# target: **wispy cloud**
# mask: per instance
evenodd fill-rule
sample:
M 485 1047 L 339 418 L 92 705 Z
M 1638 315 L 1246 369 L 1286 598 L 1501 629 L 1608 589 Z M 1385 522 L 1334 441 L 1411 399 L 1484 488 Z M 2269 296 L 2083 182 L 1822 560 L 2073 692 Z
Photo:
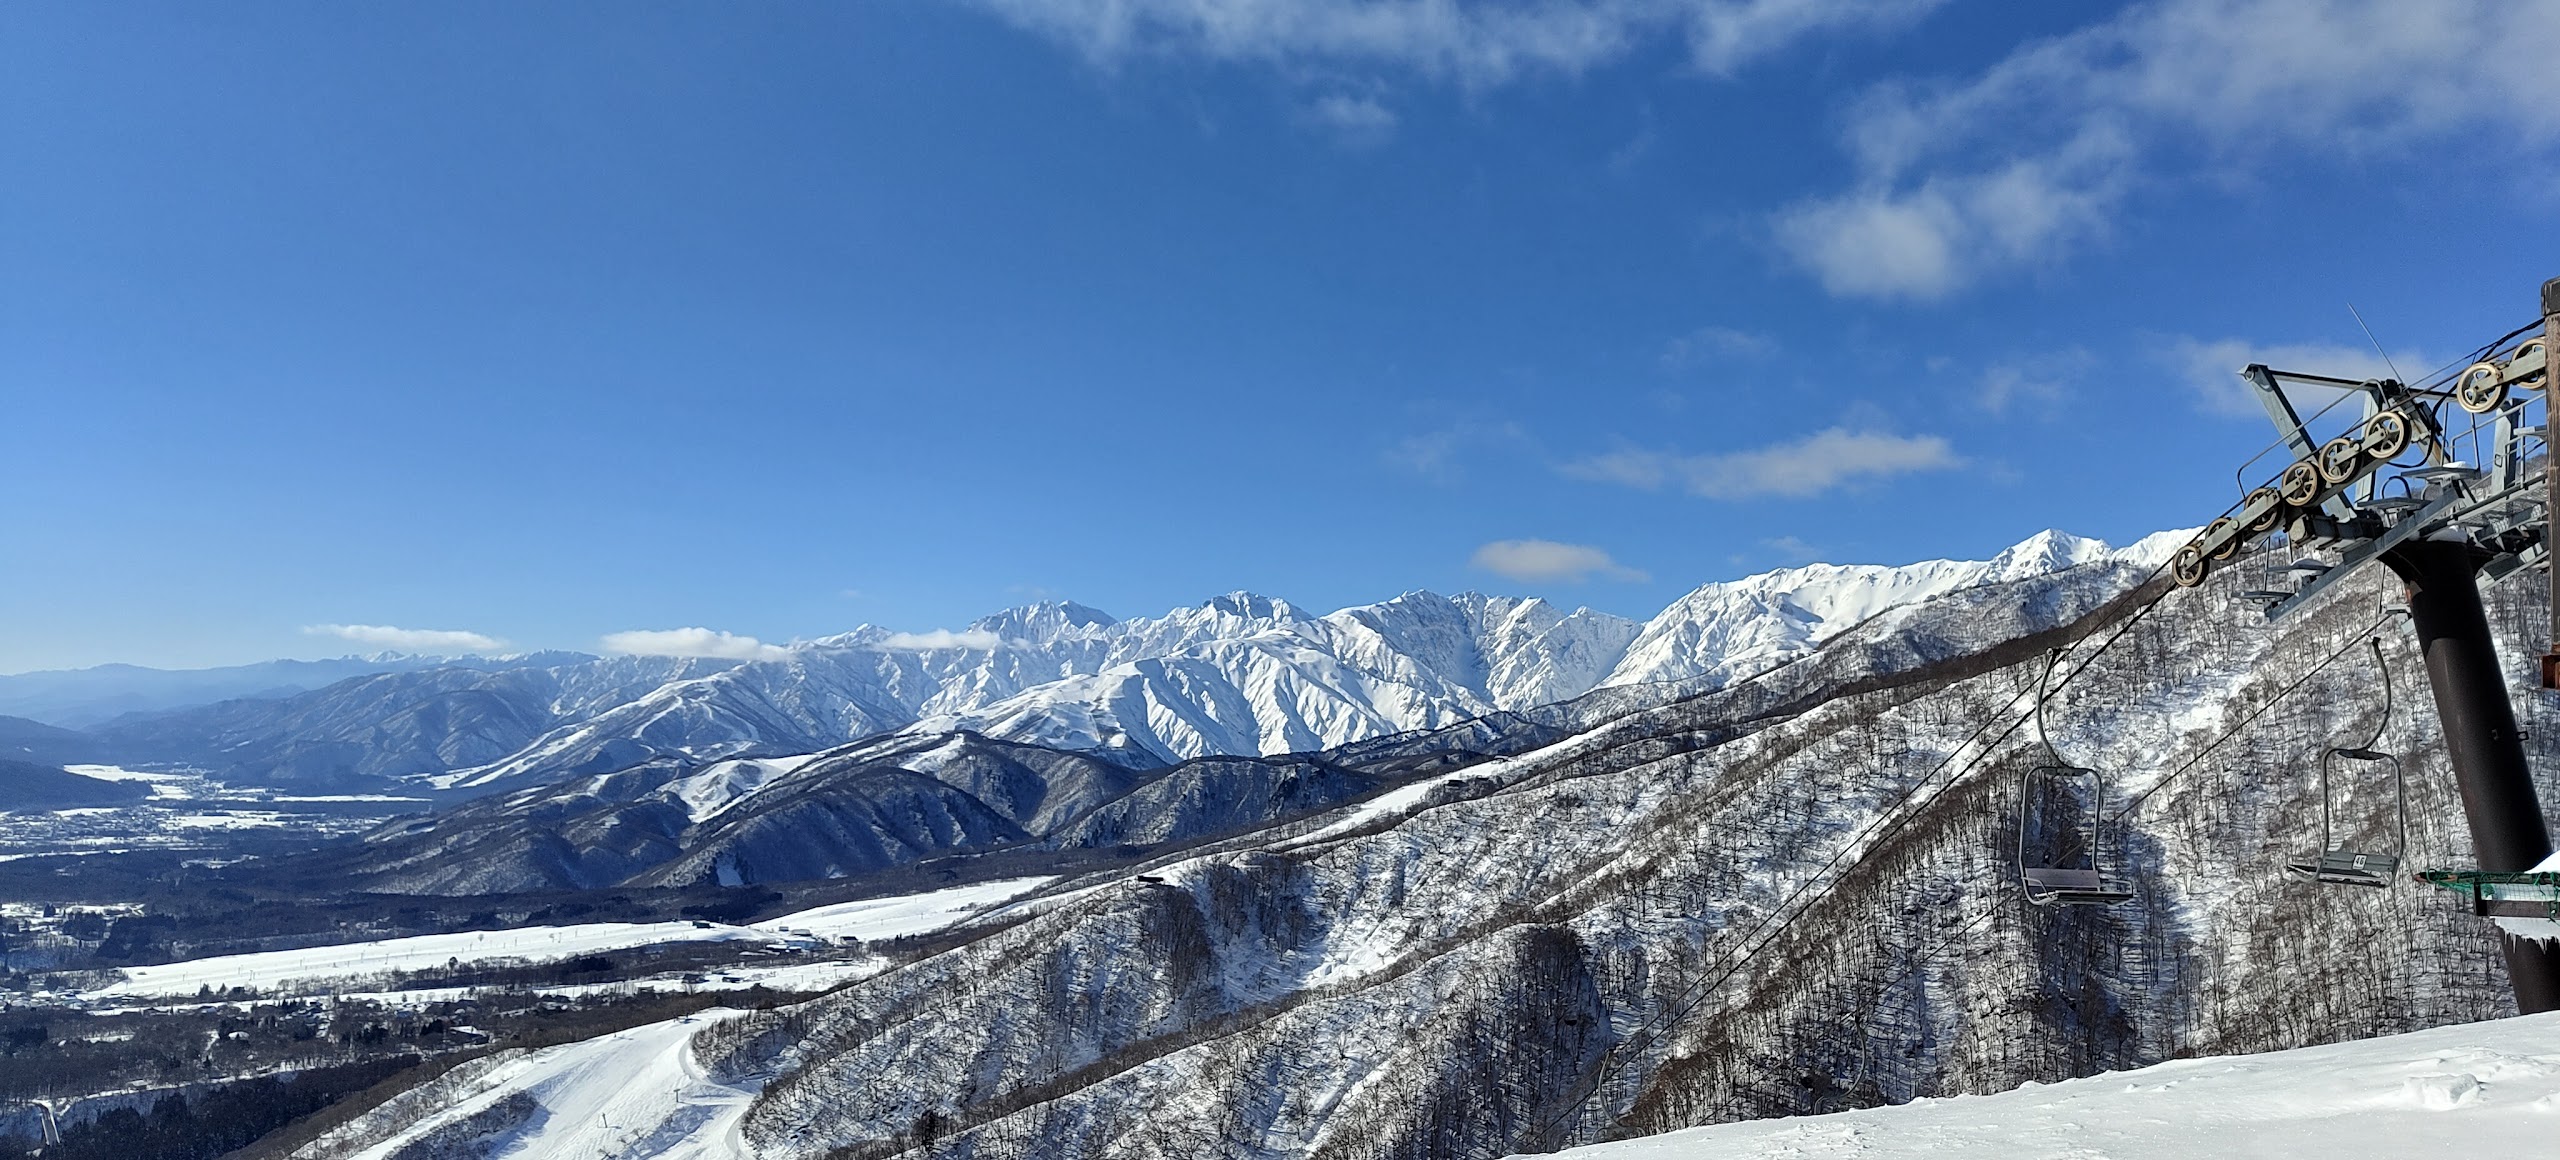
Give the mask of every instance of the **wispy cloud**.
M 385 648 L 441 655 L 495 652 L 507 644 L 504 640 L 481 633 L 463 630 L 410 629 L 384 625 L 342 624 L 322 624 L 305 627 L 306 634 L 334 636 L 357 643 Z
M 1660 39 L 1684 40 L 1693 66 L 1719 76 L 1819 33 L 1897 28 L 1940 5 L 1944 0 L 1429 0 L 969 0 L 1010 23 L 1070 46 L 1098 64 L 1111 67 L 1134 56 L 1159 55 L 1266 64 L 1304 72 L 1366 67 L 1401 71 L 1481 89 L 1535 73 L 1573 75 L 1619 60 Z
M 2228 176 L 2289 152 L 2379 159 L 2459 133 L 2545 145 L 2560 137 L 2560 69 L 2485 66 L 2521 44 L 2549 44 L 2560 35 L 2560 6 L 2479 1 L 2427 4 L 2391 0 L 2155 0 L 2073 33 L 2028 43 L 1973 77 L 1938 85 L 1889 82 L 1870 91 L 1852 110 L 1845 142 L 1860 174 L 1850 189 L 1787 206 L 1772 222 L 1779 244 L 1837 296 L 1937 299 L 2001 272 L 2048 265 L 2107 235 L 2130 194 L 2149 184 Z
M 2351 379 L 2392 377 L 2394 361 L 2403 373 L 2418 374 L 2435 366 L 2425 355 L 2411 349 L 2393 353 L 2388 361 L 2370 346 L 2323 343 L 2265 344 L 2230 338 L 2209 341 L 2180 336 L 2163 341 L 2157 357 L 2178 372 L 2200 409 L 2234 417 L 2257 418 L 2265 415 L 2253 392 L 2238 374 L 2246 366 L 2257 362 L 2279 370 L 2293 370 Z
M 1763 359 L 1777 352 L 1777 342 L 1764 335 L 1731 327 L 1711 325 L 1699 328 L 1667 342 L 1658 360 L 1665 368 L 1682 369 L 1722 362 Z
M 1648 573 L 1621 565 L 1601 548 L 1536 539 L 1493 541 L 1475 550 L 1470 560 L 1474 566 L 1519 581 L 1579 583 L 1593 576 L 1639 583 L 1650 579 Z
M 1527 439 L 1522 427 L 1512 422 L 1490 423 L 1465 419 L 1449 426 L 1399 439 L 1382 452 L 1381 458 L 1391 466 L 1442 484 L 1457 483 L 1464 475 L 1464 460 L 1470 452 L 1507 444 L 1517 446 Z
M 901 651 L 925 651 L 947 649 L 991 650 L 1000 646 L 1003 642 L 1000 636 L 992 631 L 977 629 L 956 631 L 937 629 L 922 633 L 906 632 L 893 633 L 882 639 L 879 648 Z
M 1675 483 L 1695 495 L 1726 500 L 1763 496 L 1808 497 L 1850 484 L 1960 466 L 1963 462 L 1943 438 L 1932 435 L 1906 436 L 1836 427 L 1791 441 L 1751 450 L 1717 454 L 1688 455 L 1640 449 L 1623 449 L 1565 465 L 1560 469 L 1571 476 L 1651 490 Z
M 1819 559 L 1823 553 L 1819 548 L 1793 535 L 1786 535 L 1762 541 L 1763 546 L 1770 549 L 1791 564 L 1810 563 Z
M 1335 93 L 1319 98 L 1307 110 L 1308 119 L 1332 133 L 1342 144 L 1358 147 L 1380 145 L 1392 138 L 1399 122 L 1397 115 L 1373 97 Z
M 2085 349 L 2076 347 L 1998 361 L 1986 368 L 1977 384 L 1974 399 L 1977 406 L 1994 415 L 2005 415 L 2023 405 L 2049 412 L 2057 408 L 2069 393 L 2071 385 L 2085 375 L 2097 360 Z
M 753 637 L 699 627 L 689 627 L 667 630 L 635 630 L 608 634 L 600 640 L 605 652 L 622 655 L 696 657 L 749 660 L 774 660 L 789 657 L 790 650 L 781 646 L 766 644 Z

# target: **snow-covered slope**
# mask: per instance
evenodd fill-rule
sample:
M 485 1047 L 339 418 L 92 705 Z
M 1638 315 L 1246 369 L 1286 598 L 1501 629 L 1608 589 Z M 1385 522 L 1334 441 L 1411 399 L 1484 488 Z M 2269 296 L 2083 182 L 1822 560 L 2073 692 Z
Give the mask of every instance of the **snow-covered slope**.
M 1878 614 L 1795 662 L 1714 690 L 1596 719 L 1549 713 L 1564 731 L 1528 748 L 1405 781 L 1335 809 L 1055 886 L 987 919 L 982 935 L 817 999 L 709 1030 L 697 1045 L 711 1075 L 772 1076 L 739 1128 L 760 1154 L 1067 1160 L 1220 1157 L 1374 1160 L 1528 1153 L 1708 1124 L 1983 1093 L 2157 1063 L 2412 1031 L 2510 1013 L 2492 928 L 2436 890 L 2343 891 L 2293 879 L 2282 866 L 2319 840 L 2319 747 L 2373 730 L 2372 673 L 2325 662 L 2360 655 L 2390 577 L 2358 576 L 2326 604 L 2271 626 L 2240 591 L 2268 584 L 2283 558 L 2238 564 L 2199 589 L 2120 590 L 2067 578 L 1968 588 Z M 2068 910 L 2026 906 L 2015 886 L 2020 845 L 2056 857 L 2092 803 L 2049 796 L 2020 826 L 2019 780 L 2044 754 L 2023 725 L 2048 649 L 2076 641 L 2089 667 L 2054 699 L 2055 743 L 2111 776 L 2110 861 L 2137 884 L 2127 906 Z M 2431 714 L 2402 706 L 2379 743 L 2407 763 L 2411 864 L 2462 865 L 2471 855 Z M 2548 613 L 2530 580 L 2490 592 L 2492 619 L 2510 647 L 2538 649 Z M 2338 825 L 2360 841 L 2392 823 L 2390 791 L 2342 790 Z M 2544 771 L 2560 748 L 2560 707 L 2528 696 L 2517 705 Z M 2383 636 L 2395 673 L 2421 664 L 2403 629 Z M 2448 1063 L 2494 1095 L 2521 1074 Z
M 1870 1160 L 1958 1156 L 1983 1160 L 2184 1160 L 2211 1155 L 2324 1160 L 2399 1160 L 2430 1156 L 2520 1157 L 2550 1154 L 2560 1120 L 2560 1012 L 2451 1026 L 2367 1040 L 2253 1055 L 2195 1058 L 1982 1096 L 1916 1100 L 1908 1104 L 1809 1117 L 1721 1124 L 1556 1153 L 1574 1160 Z
M 754 1081 L 724 1082 L 705 1076 L 690 1047 L 694 1034 L 744 1013 L 715 1007 L 700 1013 L 539 1050 L 514 1049 L 471 1060 L 319 1137 L 290 1154 L 298 1160 L 416 1160 L 423 1157 L 472 1156 L 657 1158 L 661 1160 L 747 1160 L 736 1126 L 756 1091 Z
M 2147 571 L 2188 538 L 2185 532 L 2157 533 L 2120 552 L 2100 541 L 2047 530 L 1984 561 L 1935 560 L 1900 566 L 1814 564 L 1696 588 L 1650 621 L 1598 685 L 1614 686 L 1661 682 L 1716 686 L 1801 656 L 1844 629 L 1891 609 L 1980 584 L 2023 579 L 2099 562 L 2118 561 Z

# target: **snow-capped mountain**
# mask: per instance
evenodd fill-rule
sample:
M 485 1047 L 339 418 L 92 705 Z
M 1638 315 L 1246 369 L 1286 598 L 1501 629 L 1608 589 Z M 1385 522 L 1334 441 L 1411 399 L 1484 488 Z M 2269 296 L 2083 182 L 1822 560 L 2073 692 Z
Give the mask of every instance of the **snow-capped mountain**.
M 815 752 L 881 733 L 968 733 L 1049 747 L 1121 750 L 1141 764 L 1211 755 L 1304 752 L 1570 699 L 1598 688 L 1708 689 L 1785 663 L 1877 613 L 1985 583 L 2084 568 L 2101 584 L 2128 584 L 2156 563 L 2162 536 L 2119 552 L 2096 541 L 2046 531 L 1986 561 L 1800 567 L 1699 587 L 1645 623 L 1532 598 L 1418 592 L 1317 616 L 1280 599 L 1239 592 L 1162 615 L 1121 620 L 1073 602 L 1039 603 L 983 618 L 957 633 L 904 635 L 873 627 L 794 645 L 786 657 L 761 661 L 571 658 L 563 664 L 444 668 L 376 674 L 282 700 L 240 701 L 123 723 L 101 733 L 118 754 L 137 760 L 198 762 L 240 779 L 315 782 L 418 777 L 444 788 L 476 793 L 634 767 L 661 756 L 694 762 Z
M 1973 586 L 2049 574 L 2080 565 L 2114 561 L 2145 569 L 2155 567 L 2188 538 L 2185 532 L 2158 533 L 2119 552 L 2099 541 L 2047 530 L 1984 561 L 1929 561 L 1903 566 L 1811 564 L 1695 589 L 1651 620 L 1599 685 L 1611 686 L 1661 682 L 1721 684 L 1801 656 L 1844 629 L 1893 608 Z
M 1170 761 L 1205 755 L 1312 751 L 1384 734 L 1439 727 L 1472 716 L 1563 701 L 1600 687 L 1659 685 L 1692 691 L 1720 686 L 1807 654 L 1824 641 L 1879 613 L 1970 587 L 2101 564 L 2109 583 L 2128 583 L 2183 540 L 2174 534 L 2151 537 L 2119 553 L 2098 541 L 2047 530 L 1986 561 L 1932 561 L 1903 566 L 1817 564 L 1699 587 L 1643 625 L 1584 609 L 1568 614 L 1541 600 L 1418 592 L 1317 618 L 1276 617 L 1248 635 L 1220 637 L 1034 688 L 1003 701 L 927 716 L 912 728 L 931 733 L 958 729 L 1060 747 L 1138 747 Z
M 1256 678 L 1267 691 L 1305 669 L 1321 677 L 1277 699 L 1303 715 L 1288 722 L 1312 735 L 1327 690 L 1358 689 L 1379 705 L 1378 688 L 1418 689 L 1416 718 L 1486 701 L 1490 673 L 1580 666 L 1579 682 L 1589 682 L 1607 653 L 1582 647 L 1591 623 L 1516 601 L 1414 595 L 1321 618 L 1290 617 L 1285 605 L 1232 598 L 1202 607 L 1201 618 L 1248 617 L 1261 629 L 1242 640 L 1212 639 L 1177 654 L 1040 686 L 1009 699 L 1029 721 L 979 721 L 1016 735 L 912 728 L 810 755 L 700 761 L 669 753 L 611 770 L 520 782 L 428 819 L 395 824 L 304 872 L 385 892 L 447 894 L 643 886 L 743 885 L 879 874 L 915 862 L 958 854 L 1156 847 L 1259 829 L 1398 785 L 1445 777 L 1695 693 L 1676 681 L 1600 687 L 1580 697 L 1396 730 L 1372 720 L 1372 739 L 1344 746 L 1285 745 L 1277 756 L 1203 755 L 1172 763 L 1147 746 L 1096 744 L 1098 732 L 1023 740 L 1062 721 L 1092 724 L 1090 689 L 1124 671 L 1237 691 Z M 1808 654 L 1845 682 L 1881 680 L 2054 628 L 2121 597 L 2146 571 L 2084 548 L 2087 565 L 1914 593 L 1848 625 Z M 1156 739 L 1224 712 L 1251 723 L 1255 706 L 1240 694 L 1153 706 L 1154 718 L 1104 701 L 1102 709 L 1146 722 Z M 1476 641 L 1497 631 L 1529 645 L 1489 664 Z M 1802 685 L 1764 667 L 1755 698 Z M 1079 615 L 1074 635 L 1089 643 L 1111 627 Z M 1617 649 L 1637 628 L 1621 620 L 1606 643 Z M 686 686 L 717 685 L 745 670 L 732 670 Z M 1280 655 L 1279 676 L 1255 670 Z M 1776 709 L 1803 692 L 1758 702 Z

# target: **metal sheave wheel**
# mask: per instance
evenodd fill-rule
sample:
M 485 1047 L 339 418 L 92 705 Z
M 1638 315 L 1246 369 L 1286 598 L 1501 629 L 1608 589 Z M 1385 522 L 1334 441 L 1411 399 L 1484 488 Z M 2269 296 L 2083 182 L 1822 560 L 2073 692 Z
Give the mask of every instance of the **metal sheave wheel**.
M 2505 369 L 2493 362 L 2483 361 L 2465 370 L 2458 381 L 2455 394 L 2458 402 L 2467 412 L 2484 413 L 2495 410 L 2506 400 L 2507 390 L 2502 378 Z
M 2516 362 L 2531 358 L 2545 358 L 2545 368 L 2513 382 L 2509 386 L 2532 390 L 2541 390 L 2551 382 L 2547 356 L 2546 339 L 2534 336 L 2523 341 L 2509 359 L 2510 370 Z
M 2234 527 L 2234 521 L 2227 517 L 2217 519 L 2208 525 L 2199 538 L 2199 542 L 2210 540 Z M 2241 544 L 2241 539 L 2235 535 L 2219 549 L 2212 552 L 2212 558 L 2219 560 L 2228 560 L 2236 554 Z
M 2290 465 L 2281 476 L 2278 486 L 2279 494 L 2287 503 L 2296 507 L 2308 507 L 2313 503 L 2321 488 L 2321 475 L 2312 462 L 2305 460 Z
M 2388 461 L 2406 449 L 2411 440 L 2411 425 L 2406 417 L 2397 411 L 2383 411 L 2368 421 L 2363 430 L 2362 446 L 2364 453 L 2379 461 Z
M 2363 452 L 2360 440 L 2351 436 L 2342 436 L 2322 446 L 2317 455 L 2319 475 L 2324 482 L 2333 485 L 2345 483 L 2354 476 L 2361 465 Z
M 2171 563 L 2172 580 L 2180 587 L 2193 587 L 2203 582 L 2209 567 L 2207 558 L 2198 544 L 2192 542 L 2178 550 Z
M 2282 498 L 2275 489 L 2263 487 L 2253 491 L 2243 500 L 2243 512 L 2262 507 L 2259 515 L 2247 522 L 2246 529 L 2250 534 L 2260 534 L 2271 531 L 2278 525 L 2283 516 Z

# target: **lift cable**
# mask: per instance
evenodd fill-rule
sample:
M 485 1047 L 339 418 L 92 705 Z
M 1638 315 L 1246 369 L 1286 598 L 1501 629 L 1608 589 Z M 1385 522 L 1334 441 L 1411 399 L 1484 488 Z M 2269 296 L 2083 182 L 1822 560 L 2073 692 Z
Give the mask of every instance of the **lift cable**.
M 1728 956 L 1729 965 L 1712 979 L 1688 990 L 1666 1016 L 1649 1019 L 1632 1034 L 1608 1046 L 1585 1091 L 1540 1127 L 1542 1138 L 1577 1113 L 1618 1068 L 1608 1060 L 1626 1046 L 1651 1044 L 1656 1026 L 1665 1031 L 1677 1026 L 1812 907 L 1809 901 L 1799 905 L 1781 904 L 1764 915 L 1742 939 L 1743 945 Z M 1962 758 L 1943 788 L 1950 788 L 1998 749 L 2034 716 L 2033 709 L 2016 717 L 1985 745 L 1974 748 L 1998 718 L 1990 716 L 1944 758 L 1888 803 L 1864 826 L 1809 875 L 1807 881 L 1820 882 L 1845 860 L 1860 861 L 1917 814 L 1904 814 L 1902 810 Z M 2116 625 L 2113 631 L 2053 685 L 2065 688 L 2177 589 L 2164 587 Z M 2165 559 L 2128 590 L 2137 591 L 2159 579 L 2170 563 Z M 2058 651 L 2066 655 L 2098 630 L 2093 628 Z M 1798 891 L 1798 898 L 1815 899 L 1819 891 Z M 2007 703 L 2013 708 L 2023 691 L 2011 695 Z
M 1682 1022 L 1811 907 L 1817 891 L 1799 891 L 1800 905 L 1783 902 L 1763 916 L 1728 957 L 1729 965 L 1702 986 L 1690 990 L 1665 1017 L 1647 1020 L 1634 1034 L 1609 1046 L 1582 1092 L 1540 1127 L 1541 1136 L 1551 1133 L 1568 1117 L 1578 1114 L 1620 1066 L 1610 1061 L 1623 1046 L 1652 1044 L 1656 1026 L 1666 1032 Z M 1901 812 L 1924 790 L 1930 788 L 1951 765 L 1964 758 L 1942 788 L 1950 788 L 1994 752 L 2029 719 L 2040 715 L 2047 692 L 2040 691 L 2034 712 L 2012 720 L 1987 746 L 1966 754 L 1992 725 L 1989 719 L 1935 767 L 1898 795 L 1808 877 L 1808 882 L 1821 883 L 1844 860 L 1861 861 L 1916 815 Z M 2376 631 L 2395 613 L 2387 611 L 2361 632 L 2208 743 L 2179 768 L 2154 782 L 2105 821 L 2117 823 L 2137 810 L 2157 790 L 2198 765 L 2201 760 Z M 2062 679 L 2064 688 L 2165 598 L 2165 589 L 2119 623 L 2114 632 Z M 2536 327 L 2528 324 L 2482 347 L 2475 357 L 2482 357 Z M 2156 567 L 2143 583 L 2148 584 L 2173 562 L 2175 558 Z M 2245 498 L 2225 511 L 2226 518 L 2250 502 Z M 2441 379 L 2454 364 L 2430 374 L 2426 381 Z M 1969 926 L 1999 912 L 1996 908 L 1976 917 Z M 2064 652 L 2078 646 L 2076 639 Z

